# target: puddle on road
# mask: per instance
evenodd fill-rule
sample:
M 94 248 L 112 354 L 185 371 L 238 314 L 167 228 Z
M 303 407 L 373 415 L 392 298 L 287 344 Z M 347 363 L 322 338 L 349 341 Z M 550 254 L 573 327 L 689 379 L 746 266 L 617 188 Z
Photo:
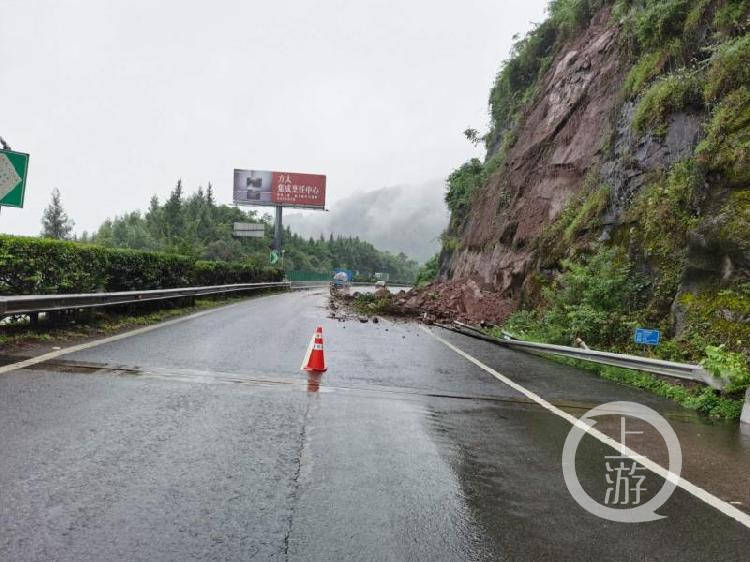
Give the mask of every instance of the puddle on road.
M 509 403 L 531 408 L 538 408 L 534 402 L 522 397 L 510 397 L 483 395 L 468 395 L 422 387 L 348 384 L 329 384 L 325 374 L 308 373 L 297 376 L 269 376 L 264 373 L 237 373 L 173 368 L 148 368 L 125 365 L 115 365 L 90 362 L 55 359 L 23 368 L 27 371 L 48 371 L 73 374 L 110 375 L 136 377 L 197 384 L 231 384 L 320 393 L 336 392 L 341 393 L 365 393 L 382 398 L 387 397 L 403 399 L 432 398 L 497 403 Z M 593 408 L 596 404 L 571 401 L 555 401 L 556 405 L 575 414 Z

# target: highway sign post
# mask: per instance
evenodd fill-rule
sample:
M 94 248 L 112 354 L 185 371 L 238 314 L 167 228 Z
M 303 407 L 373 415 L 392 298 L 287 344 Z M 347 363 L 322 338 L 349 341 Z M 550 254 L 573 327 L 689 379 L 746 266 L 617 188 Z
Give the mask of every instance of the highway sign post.
M 654 329 L 636 328 L 634 338 L 635 343 L 654 346 L 658 345 L 660 340 L 660 331 Z
M 28 167 L 29 155 L 27 154 L 4 149 L 0 151 L 0 207 L 5 206 L 22 208 L 24 202 L 25 190 Z
M 263 237 L 265 234 L 265 225 L 262 223 L 251 223 L 233 222 L 233 237 Z

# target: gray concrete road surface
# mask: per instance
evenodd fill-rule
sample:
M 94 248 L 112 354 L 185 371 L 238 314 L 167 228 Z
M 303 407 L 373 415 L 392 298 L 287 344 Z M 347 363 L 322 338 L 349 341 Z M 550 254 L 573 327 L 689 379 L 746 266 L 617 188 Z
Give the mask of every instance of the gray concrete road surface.
M 0 375 L 0 560 L 733 560 L 748 559 L 750 528 L 680 487 L 657 513 L 667 517 L 649 523 L 619 523 L 597 518 L 575 503 L 563 481 L 560 455 L 571 424 L 499 380 L 416 325 L 383 321 L 377 324 L 327 319 L 325 289 L 259 297 L 192 319 Z M 747 513 L 750 502 L 750 438 L 734 424 L 709 423 L 672 403 L 554 363 L 433 328 L 436 335 L 575 417 L 596 405 L 615 400 L 637 401 L 662 413 L 676 431 L 683 449 L 683 477 L 716 498 Z M 592 497 L 604 498 L 607 492 L 605 457 L 614 450 L 587 435 L 578 449 L 575 464 L 582 485 Z M 328 372 L 312 378 L 298 368 L 317 324 L 323 325 Z M 664 464 L 664 443 L 647 432 L 628 445 Z M 656 493 L 664 481 L 649 471 L 643 497 Z M 614 417 L 596 426 L 614 437 L 619 429 Z

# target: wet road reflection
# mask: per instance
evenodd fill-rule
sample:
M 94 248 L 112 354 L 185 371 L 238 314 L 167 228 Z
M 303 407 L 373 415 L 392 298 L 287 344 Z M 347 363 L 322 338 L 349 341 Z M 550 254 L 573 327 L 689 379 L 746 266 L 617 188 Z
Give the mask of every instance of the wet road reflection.
M 307 392 L 314 393 L 319 392 L 320 388 L 320 384 L 322 376 L 322 373 L 309 372 L 307 382 Z

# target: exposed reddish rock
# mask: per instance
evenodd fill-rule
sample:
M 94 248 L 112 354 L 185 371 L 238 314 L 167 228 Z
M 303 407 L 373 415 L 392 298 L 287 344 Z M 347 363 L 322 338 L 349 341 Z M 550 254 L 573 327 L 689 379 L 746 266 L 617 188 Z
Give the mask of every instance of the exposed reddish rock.
M 592 165 L 597 163 L 622 83 L 624 73 L 618 63 L 617 29 L 609 22 L 609 8 L 604 8 L 594 19 L 584 33 L 563 47 L 540 84 L 538 97 L 527 109 L 517 130 L 516 141 L 508 152 L 504 165 L 495 172 L 475 199 L 458 248 L 442 267 L 441 283 L 417 292 L 406 301 L 406 305 L 470 320 L 500 322 L 519 305 L 527 274 L 538 261 L 534 243 L 546 225 L 559 215 L 568 200 L 582 188 L 583 180 Z
M 491 323 L 499 322 L 511 312 L 509 303 L 498 293 L 481 289 L 477 283 L 471 280 L 459 280 L 434 283 L 401 297 L 397 297 L 394 304 L 412 312 L 426 313 L 435 320 L 450 320 L 483 321 Z

